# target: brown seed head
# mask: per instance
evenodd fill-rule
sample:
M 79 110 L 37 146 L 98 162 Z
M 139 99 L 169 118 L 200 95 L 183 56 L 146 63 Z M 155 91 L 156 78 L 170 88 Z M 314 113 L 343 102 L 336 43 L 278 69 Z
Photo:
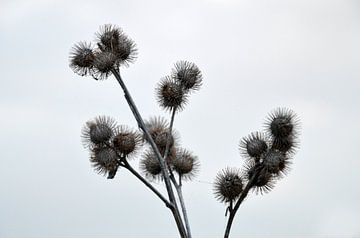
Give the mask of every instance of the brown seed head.
M 115 151 L 113 149 L 100 146 L 98 147 L 94 147 L 92 150 L 90 161 L 95 170 L 96 171 L 100 174 L 104 175 L 109 174 L 109 178 L 113 178 L 118 168 L 117 155 Z
M 82 76 L 91 75 L 93 71 L 93 63 L 95 58 L 92 45 L 89 43 L 84 42 L 80 42 L 76 44 L 75 44 L 70 53 L 70 68 L 76 73 Z
M 125 126 L 121 126 L 115 129 L 115 135 L 112 141 L 115 149 L 122 154 L 128 156 L 136 153 L 136 151 L 140 148 L 141 144 L 141 138 L 140 134 L 132 130 Z
M 82 138 L 83 144 L 85 148 L 90 148 L 94 146 L 95 145 L 101 144 L 109 141 L 114 134 L 114 130 L 116 126 L 115 122 L 112 118 L 104 116 L 99 116 L 94 119 L 87 122 L 86 123 L 82 130 Z
M 226 168 L 219 172 L 216 177 L 214 184 L 214 193 L 216 198 L 221 202 L 228 202 L 233 201 L 239 196 L 243 189 L 243 184 L 240 172 L 237 168 Z
M 172 76 L 175 80 L 179 82 L 185 90 L 198 90 L 200 87 L 202 83 L 202 76 L 201 72 L 197 66 L 193 63 L 186 61 L 179 61 L 175 64 L 175 68 L 173 69 Z
M 191 180 L 197 173 L 199 169 L 199 165 L 198 158 L 195 156 L 189 151 L 181 148 L 176 150 L 176 156 L 174 160 L 172 162 L 172 166 L 175 171 L 183 178 L 186 180 Z

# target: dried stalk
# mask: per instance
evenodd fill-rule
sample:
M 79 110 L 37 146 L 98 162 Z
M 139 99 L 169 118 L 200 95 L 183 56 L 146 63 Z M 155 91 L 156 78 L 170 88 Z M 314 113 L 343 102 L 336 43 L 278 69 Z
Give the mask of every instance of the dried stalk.
M 172 188 L 169 176 L 167 164 L 164 161 L 156 145 L 148 131 L 146 126 L 132 98 L 126 86 L 121 77 L 118 69 L 112 69 L 111 71 L 115 77 L 122 88 L 124 93 L 125 98 L 138 124 L 138 126 L 143 132 L 145 136 L 153 150 L 159 162 L 166 187 L 171 205 L 169 208 L 171 210 L 177 225 L 180 234 L 182 238 L 187 238 L 186 232 L 179 210 L 177 207 L 176 202 L 175 196 Z

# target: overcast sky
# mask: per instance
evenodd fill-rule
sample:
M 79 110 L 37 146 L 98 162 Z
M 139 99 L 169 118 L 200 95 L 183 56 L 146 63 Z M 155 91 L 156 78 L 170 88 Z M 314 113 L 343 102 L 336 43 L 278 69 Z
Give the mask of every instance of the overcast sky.
M 0 82 L 0 142 L 1 146 L 0 187 L 0 238 L 58 238 L 178 237 L 176 227 L 170 212 L 154 195 L 125 170 L 120 170 L 114 180 L 108 180 L 94 172 L 88 160 L 88 152 L 81 146 L 80 131 L 86 121 L 98 115 L 111 115 L 121 124 L 137 126 L 114 78 L 100 82 L 74 74 L 68 66 L 69 52 L 74 43 L 84 40 L 91 41 L 100 24 L 112 23 L 118 25 L 137 43 L 139 54 L 136 63 L 122 70 L 122 74 L 145 119 L 155 115 L 170 116 L 158 108 L 153 90 L 160 78 L 168 74 L 177 60 L 188 60 L 197 64 L 202 71 L 204 77 L 202 89 L 191 97 L 186 109 L 176 116 L 175 127 L 180 133 L 182 146 L 193 151 L 201 160 L 201 170 L 195 181 L 184 185 L 184 192 L 194 237 L 222 237 L 226 225 L 225 206 L 214 199 L 211 183 L 219 170 L 228 166 L 242 167 L 243 162 L 238 151 L 239 140 L 253 131 L 262 130 L 267 114 L 277 107 L 282 106 L 293 109 L 301 119 L 301 144 L 288 176 L 279 182 L 271 193 L 262 196 L 250 195 L 240 208 L 233 225 L 231 237 L 360 238 L 360 160 L 359 156 L 360 114 L 360 2 L 356 0 L 257 0 L 107 1 L 0 0 Z M 138 158 L 131 163 L 138 169 Z M 164 192 L 162 183 L 155 185 Z

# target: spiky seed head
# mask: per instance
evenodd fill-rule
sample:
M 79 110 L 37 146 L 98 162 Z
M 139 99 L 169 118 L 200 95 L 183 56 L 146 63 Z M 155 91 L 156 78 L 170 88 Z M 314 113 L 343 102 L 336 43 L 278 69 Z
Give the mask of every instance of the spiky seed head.
M 154 141 L 159 148 L 166 148 L 167 141 L 168 139 L 168 135 L 169 135 L 168 131 L 164 131 L 159 133 L 154 136 Z M 173 147 L 174 143 L 174 139 L 173 135 L 170 135 L 169 138 L 169 146 L 170 148 Z
M 150 120 L 146 121 L 145 124 L 152 138 L 158 147 L 159 151 L 164 151 L 166 147 L 169 125 L 167 121 L 167 120 L 162 117 L 152 117 L 154 118 L 150 118 Z M 172 133 L 170 136 L 170 140 L 169 145 L 171 149 L 177 142 L 179 138 L 178 134 L 173 128 Z
M 298 146 L 298 144 L 294 136 L 289 136 L 287 137 L 277 137 L 273 138 L 271 147 L 273 150 L 277 150 L 284 153 L 293 154 Z
M 122 64 L 126 66 L 127 66 L 135 61 L 137 54 L 136 44 L 131 39 L 124 35 L 120 38 L 118 47 L 116 47 L 114 51 L 121 61 Z
M 105 79 L 109 76 L 111 75 L 111 70 L 118 67 L 118 63 L 116 55 L 114 53 L 107 51 L 103 51 L 105 52 L 97 52 L 95 55 L 94 65 L 95 69 L 95 76 L 93 76 L 97 79 Z
M 271 135 L 276 138 L 282 138 L 290 136 L 296 136 L 297 132 L 296 130 L 299 123 L 299 122 L 296 115 L 292 110 L 285 108 L 277 108 L 271 113 L 270 114 L 267 119 L 266 126 Z
M 111 139 L 114 134 L 114 130 L 116 126 L 115 120 L 109 117 L 103 116 L 99 116 L 92 120 L 89 120 L 84 126 L 82 130 L 82 138 L 83 144 L 85 148 L 90 148 L 94 146 L 94 145 L 98 145 L 107 142 Z
M 274 188 L 275 181 L 272 173 L 270 173 L 266 168 L 265 170 L 263 166 L 258 166 L 254 164 L 247 164 L 245 167 L 245 171 L 247 178 L 247 180 L 251 180 L 253 176 L 257 176 L 254 179 L 252 187 L 256 194 L 262 194 L 266 193 L 270 191 Z M 254 175 L 256 171 L 257 175 Z
M 103 51 L 108 51 L 113 53 L 117 56 L 118 62 L 127 66 L 128 64 L 133 62 L 136 58 L 137 53 L 136 44 L 124 33 L 120 27 L 111 24 L 107 24 L 100 27 L 99 33 L 96 33 L 98 43 L 103 49 Z
M 175 80 L 179 82 L 185 90 L 198 90 L 200 87 L 202 83 L 202 76 L 201 72 L 197 66 L 193 63 L 186 61 L 179 61 L 175 64 L 175 68 L 173 69 L 172 76 Z
M 118 126 L 115 131 L 115 135 L 112 141 L 115 149 L 122 154 L 128 156 L 136 153 L 136 151 L 140 148 L 142 139 L 139 133 L 133 130 L 132 130 L 125 126 Z
M 101 26 L 100 27 L 99 32 L 96 33 L 96 35 L 98 43 L 101 43 L 105 48 L 105 50 L 110 51 L 117 45 L 119 44 L 120 35 L 124 33 L 122 31 L 120 28 L 110 24 L 106 24 Z
M 101 146 L 97 146 L 93 148 L 92 147 L 92 152 L 91 154 L 90 161 L 95 170 L 96 171 L 100 174 L 104 175 L 108 174 L 108 178 L 110 178 L 110 179 L 114 177 L 118 168 L 117 154 L 116 153 L 113 149 L 107 147 Z
M 187 180 L 191 180 L 197 173 L 199 169 L 199 162 L 197 157 L 195 156 L 189 151 L 185 149 L 180 148 L 176 150 L 176 156 L 174 160 L 172 162 L 172 166 L 175 171 L 183 178 Z
M 76 73 L 82 76 L 85 76 L 93 73 L 93 63 L 95 58 L 93 48 L 91 44 L 92 43 L 80 42 L 76 44 L 75 44 L 73 48 L 71 49 L 70 54 L 70 68 Z
M 187 98 L 181 85 L 169 77 L 167 76 L 161 80 L 156 89 L 157 97 L 160 106 L 166 110 L 171 110 L 175 107 L 178 111 L 179 110 L 183 109 L 184 105 L 186 104 Z
M 243 182 L 242 180 L 240 171 L 236 168 L 226 168 L 219 172 L 216 177 L 214 184 L 214 193 L 216 198 L 221 202 L 227 202 L 234 201 L 240 194 L 243 190 Z
M 252 133 L 246 137 L 245 137 L 241 139 L 239 147 L 242 155 L 246 158 L 248 157 L 253 158 L 257 161 L 260 159 L 261 155 L 265 153 L 266 152 L 268 148 L 266 136 L 262 133 L 258 132 L 254 132 Z
M 155 154 L 152 150 L 148 150 L 143 154 L 143 158 L 140 161 L 140 169 L 147 178 L 151 180 L 156 180 L 160 178 L 161 176 L 161 167 L 159 162 Z
M 282 174 L 286 174 L 286 173 L 289 168 L 289 158 L 282 152 L 275 150 L 269 150 L 264 157 L 263 161 L 263 165 L 264 167 L 269 173 L 278 175 Z

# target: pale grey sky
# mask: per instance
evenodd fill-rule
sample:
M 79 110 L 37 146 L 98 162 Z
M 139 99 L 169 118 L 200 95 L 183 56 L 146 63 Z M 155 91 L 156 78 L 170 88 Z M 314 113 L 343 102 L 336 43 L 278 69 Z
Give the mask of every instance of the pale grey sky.
M 129 237 L 177 237 L 176 227 L 170 213 L 157 198 L 125 170 L 120 170 L 115 180 L 109 180 L 93 172 L 88 159 L 88 152 L 82 148 L 80 138 L 81 127 L 87 120 L 99 115 L 111 115 L 121 124 L 136 125 L 114 79 L 100 82 L 75 75 L 68 66 L 69 51 L 75 42 L 92 39 L 101 24 L 112 23 L 121 27 L 138 45 L 139 53 L 137 62 L 121 72 L 144 117 L 159 115 L 169 116 L 156 105 L 154 88 L 159 79 L 169 73 L 174 63 L 179 60 L 188 60 L 196 63 L 203 72 L 204 78 L 202 90 L 191 96 L 189 105 L 176 118 L 175 127 L 180 132 L 182 145 L 197 154 L 201 163 L 201 171 L 196 180 L 212 182 L 218 171 L 227 166 L 241 167 L 243 162 L 238 152 L 238 142 L 242 137 L 262 128 L 267 113 L 278 106 L 286 106 L 296 111 L 302 122 L 301 145 L 288 176 L 279 182 L 271 193 L 262 196 L 250 195 L 239 210 L 232 229 L 232 237 L 360 238 L 360 162 L 358 153 L 360 129 L 360 2 L 355 0 L 254 0 L 112 1 L 100 1 L 0 0 L 0 62 L 1 68 L 0 107 L 1 155 L 0 178 L 0 238 Z M 222 237 L 226 223 L 225 206 L 214 199 L 211 184 L 196 181 L 185 184 L 184 190 L 194 237 Z M 137 159 L 132 163 L 137 168 Z

